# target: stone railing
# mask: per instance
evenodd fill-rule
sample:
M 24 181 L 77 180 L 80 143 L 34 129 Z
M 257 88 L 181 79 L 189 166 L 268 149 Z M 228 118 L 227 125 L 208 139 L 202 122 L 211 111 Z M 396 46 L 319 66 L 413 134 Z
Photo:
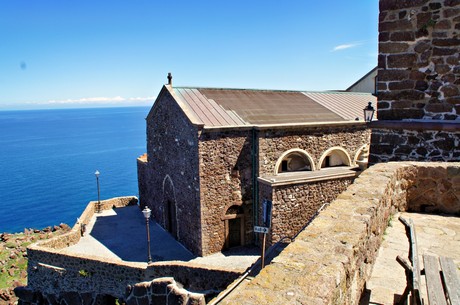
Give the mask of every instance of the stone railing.
M 458 215 L 460 211 L 460 163 L 443 163 L 391 162 L 372 166 L 361 174 L 349 188 L 334 201 L 277 257 L 259 275 L 236 294 L 225 298 L 221 304 L 336 304 L 358 304 L 364 286 L 369 277 L 390 218 L 396 211 L 420 211 L 449 213 Z
M 128 300 L 132 303 L 144 298 L 155 299 L 179 299 L 194 302 L 190 304 L 204 304 L 204 294 L 191 293 L 181 287 L 195 291 L 201 291 L 214 294 L 222 290 L 242 273 L 223 267 L 213 267 L 197 264 L 177 261 L 157 262 L 148 264 L 144 262 L 128 262 L 89 255 L 64 253 L 63 249 L 77 243 L 81 238 L 82 230 L 90 221 L 97 209 L 106 210 L 114 207 L 118 208 L 137 204 L 137 197 L 119 197 L 99 202 L 90 202 L 70 232 L 47 240 L 38 242 L 28 247 L 28 286 L 19 288 L 16 293 L 21 300 L 34 304 L 39 304 L 42 300 L 46 300 L 53 305 L 53 301 L 84 300 L 91 302 L 110 303 L 115 299 Z M 159 285 L 165 289 L 161 294 L 158 290 Z M 141 293 L 146 286 L 145 295 Z M 167 279 L 172 276 L 176 280 Z

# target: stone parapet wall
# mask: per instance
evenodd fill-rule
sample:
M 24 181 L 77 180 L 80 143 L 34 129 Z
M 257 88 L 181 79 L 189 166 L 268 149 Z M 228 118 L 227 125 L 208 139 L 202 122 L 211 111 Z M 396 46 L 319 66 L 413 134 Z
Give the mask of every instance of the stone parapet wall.
M 81 237 L 82 227 L 88 224 L 96 210 L 98 202 L 92 200 L 70 232 L 45 241 L 40 241 L 28 247 L 28 286 L 19 288 L 17 295 L 23 302 L 22 304 L 41 304 L 44 300 L 51 304 L 59 304 L 70 299 L 88 301 L 90 305 L 94 301 L 102 304 L 113 303 L 114 299 L 126 300 L 125 289 L 141 282 L 172 276 L 180 283 L 181 287 L 205 293 L 216 293 L 223 289 L 243 272 L 223 267 L 212 267 L 205 265 L 183 262 L 157 262 L 148 264 L 143 262 L 128 262 L 88 255 L 66 253 L 65 248 L 78 242 Z M 99 202 L 102 210 L 122 207 L 137 204 L 137 197 L 118 197 Z M 175 281 L 170 292 L 171 298 L 176 297 L 189 300 L 187 304 L 201 304 L 202 294 L 192 294 L 184 289 L 175 286 Z M 130 298 L 139 299 L 137 293 Z M 150 293 L 148 297 L 154 297 Z
M 163 304 L 186 305 L 205 305 L 205 297 L 201 294 L 191 293 L 179 287 L 173 278 L 159 278 L 161 279 L 156 279 L 150 282 L 146 282 L 138 283 L 128 289 L 127 290 L 126 305 L 152 304 Z
M 380 0 L 379 28 L 378 89 L 378 120 L 430 119 L 447 120 L 460 120 L 460 66 L 459 61 L 460 35 L 460 5 L 459 1 L 445 0 L 401 1 L 392 0 Z
M 242 304 L 246 305 L 277 304 L 358 304 L 364 286 L 369 277 L 390 218 L 396 211 L 414 210 L 447 211 L 456 215 L 460 215 L 460 163 L 408 162 L 390 162 L 376 165 L 363 172 L 347 190 L 341 194 L 277 257 L 254 279 L 235 294 L 224 299 L 221 304 Z M 446 197 L 450 199 L 444 202 L 432 199 Z
M 262 199 L 272 200 L 272 226 L 267 240 L 269 246 L 286 237 L 291 238 L 298 234 L 315 215 L 322 206 L 331 202 L 353 182 L 354 176 L 347 178 L 333 179 L 289 185 L 271 186 L 260 184 L 260 205 L 262 208 Z M 262 219 L 260 214 L 259 219 Z
M 99 202 L 97 201 L 90 201 L 76 223 L 72 228 L 70 232 L 55 237 L 47 240 L 40 241 L 32 245 L 29 249 L 33 249 L 42 247 L 46 248 L 55 249 L 61 249 L 77 243 L 80 239 L 85 226 L 88 225 L 94 214 L 98 208 Z M 136 205 L 138 201 L 137 197 L 133 196 L 127 196 L 123 197 L 118 197 L 112 198 L 105 200 L 101 200 L 99 210 L 107 210 L 109 209 L 123 207 L 131 205 Z

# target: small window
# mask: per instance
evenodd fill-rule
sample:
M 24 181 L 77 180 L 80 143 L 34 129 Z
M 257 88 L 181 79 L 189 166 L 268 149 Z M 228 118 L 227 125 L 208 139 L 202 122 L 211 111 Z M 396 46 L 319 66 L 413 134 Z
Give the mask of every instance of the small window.
M 337 149 L 334 149 L 329 152 L 324 158 L 321 164 L 321 168 L 335 167 L 346 166 L 350 166 L 350 163 L 349 158 L 345 152 L 341 150 Z
M 294 152 L 284 157 L 278 169 L 278 173 L 291 172 L 307 171 L 311 171 L 311 165 L 307 157 L 298 152 Z

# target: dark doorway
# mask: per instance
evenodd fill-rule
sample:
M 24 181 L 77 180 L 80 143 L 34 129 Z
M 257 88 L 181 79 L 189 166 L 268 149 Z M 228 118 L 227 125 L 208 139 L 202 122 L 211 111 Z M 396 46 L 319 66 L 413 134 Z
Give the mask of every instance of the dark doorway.
M 171 233 L 172 236 L 177 239 L 177 230 L 176 211 L 176 207 L 174 203 L 170 200 L 169 199 L 166 203 L 166 207 L 165 224 L 166 230 Z
M 233 205 L 226 212 L 225 216 L 223 217 L 225 230 L 225 244 L 223 245 L 223 249 L 227 249 L 240 246 L 245 244 L 244 239 L 244 210 L 242 206 Z
M 236 247 L 241 245 L 241 218 L 235 218 L 233 219 L 229 219 L 228 222 L 229 227 L 228 244 L 229 247 Z

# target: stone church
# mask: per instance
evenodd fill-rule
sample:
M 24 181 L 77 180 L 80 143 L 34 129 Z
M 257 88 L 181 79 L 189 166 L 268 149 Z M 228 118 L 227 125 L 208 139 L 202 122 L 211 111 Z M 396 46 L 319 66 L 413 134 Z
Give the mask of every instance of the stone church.
M 375 105 L 376 99 L 372 94 L 345 92 L 316 92 L 173 87 L 170 76 L 169 83 L 162 88 L 147 117 L 147 153 L 137 159 L 140 203 L 152 210 L 153 218 L 196 255 L 204 256 L 230 248 L 257 243 L 259 236 L 254 231 L 254 226 L 263 226 L 263 201 L 272 203 L 271 226 L 268 236 L 268 244 L 296 235 L 324 204 L 329 203 L 351 183 L 359 172 L 358 165 L 366 162 L 370 132 L 363 118 L 363 109 L 370 101 Z

